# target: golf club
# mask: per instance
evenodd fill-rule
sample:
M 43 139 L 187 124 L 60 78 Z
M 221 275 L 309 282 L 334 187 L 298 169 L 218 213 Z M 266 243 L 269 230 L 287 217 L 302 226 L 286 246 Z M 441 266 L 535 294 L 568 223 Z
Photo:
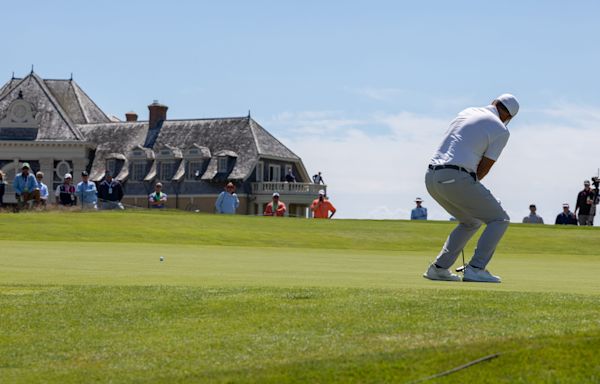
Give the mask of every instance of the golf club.
M 464 250 L 465 249 L 461 250 L 462 254 L 462 265 L 456 268 L 456 272 L 463 272 L 464 274 L 465 267 L 466 267 L 464 255 Z

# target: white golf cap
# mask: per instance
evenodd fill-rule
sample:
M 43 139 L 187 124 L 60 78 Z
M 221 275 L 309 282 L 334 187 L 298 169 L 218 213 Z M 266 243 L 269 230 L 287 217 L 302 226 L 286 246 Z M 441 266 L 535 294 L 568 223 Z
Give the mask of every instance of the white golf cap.
M 325 191 L 321 189 L 321 190 L 318 191 L 319 196 L 320 195 L 324 195 L 323 196 L 325 195 Z
M 278 197 L 281 195 L 277 192 L 274 192 L 272 196 L 274 197 Z
M 69 173 L 67 173 L 64 175 L 64 179 L 68 179 L 68 178 L 72 179 L 72 175 Z
M 563 203 L 562 207 L 563 205 L 563 208 L 569 208 L 569 204 L 567 203 Z
M 501 102 L 507 109 L 511 116 L 511 117 L 515 117 L 519 110 L 519 104 L 515 97 L 511 94 L 506 93 L 499 96 L 494 100 L 496 100 Z
M 423 200 L 419 197 L 418 196 L 415 200 L 415 202 L 423 202 Z

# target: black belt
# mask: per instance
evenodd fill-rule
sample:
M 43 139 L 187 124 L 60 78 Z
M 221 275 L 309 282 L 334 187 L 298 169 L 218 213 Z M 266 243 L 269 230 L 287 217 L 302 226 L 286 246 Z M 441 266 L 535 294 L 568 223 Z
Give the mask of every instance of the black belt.
M 427 167 L 431 170 L 448 169 L 452 169 L 462 171 L 469 174 L 474 180 L 477 180 L 477 176 L 475 172 L 470 172 L 465 168 L 459 166 L 448 164 L 450 165 L 431 165 L 431 164 Z

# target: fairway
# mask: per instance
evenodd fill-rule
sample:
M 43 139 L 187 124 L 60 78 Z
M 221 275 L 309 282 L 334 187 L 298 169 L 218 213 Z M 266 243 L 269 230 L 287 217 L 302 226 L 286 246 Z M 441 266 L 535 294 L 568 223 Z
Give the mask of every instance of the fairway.
M 323 221 L 140 211 L 133 212 L 0 214 L 0 322 L 0 382 L 358 382 L 413 382 L 492 354 L 499 356 L 433 382 L 600 382 L 600 260 L 597 254 L 600 232 L 595 228 L 511 225 L 489 268 L 504 279 L 502 284 L 432 282 L 420 277 L 454 225 L 446 222 L 334 220 Z M 466 253 L 472 252 L 474 244 L 469 244 Z

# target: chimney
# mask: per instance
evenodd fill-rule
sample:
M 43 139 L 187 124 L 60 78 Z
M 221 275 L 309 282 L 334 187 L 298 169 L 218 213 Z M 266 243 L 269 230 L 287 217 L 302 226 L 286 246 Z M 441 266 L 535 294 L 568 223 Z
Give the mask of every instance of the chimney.
M 127 123 L 128 122 L 135 122 L 138 120 L 138 116 L 136 112 L 130 111 L 125 114 Z
M 149 112 L 149 129 L 156 128 L 162 122 L 167 119 L 167 111 L 168 107 L 159 103 L 157 99 L 152 104 L 148 106 Z

